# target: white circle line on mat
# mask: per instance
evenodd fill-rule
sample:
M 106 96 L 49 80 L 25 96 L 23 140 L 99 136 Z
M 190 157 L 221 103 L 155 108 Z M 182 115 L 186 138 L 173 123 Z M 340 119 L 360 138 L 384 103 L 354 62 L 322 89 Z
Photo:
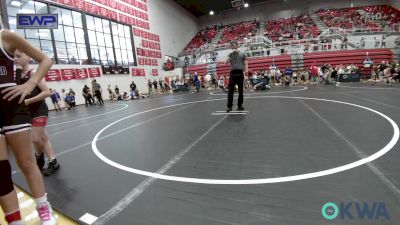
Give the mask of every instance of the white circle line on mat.
M 105 163 L 118 169 L 128 172 L 140 175 L 151 177 L 158 179 L 180 182 L 206 184 L 242 185 L 249 184 L 263 184 L 278 183 L 296 181 L 320 177 L 326 176 L 346 171 L 363 165 L 379 158 L 391 150 L 399 140 L 399 127 L 390 117 L 376 110 L 363 106 L 351 103 L 341 101 L 326 99 L 301 97 L 281 96 L 258 96 L 254 97 L 246 97 L 249 99 L 269 98 L 292 99 L 312 100 L 342 104 L 351 106 L 372 112 L 382 117 L 390 123 L 393 129 L 393 135 L 388 144 L 374 154 L 351 163 L 325 170 L 308 173 L 289 176 L 269 178 L 255 179 L 230 180 L 210 179 L 205 179 L 173 176 L 146 171 L 133 168 L 122 165 L 109 159 L 101 153 L 97 147 L 97 141 L 100 135 L 108 128 L 126 119 L 154 111 L 183 105 L 206 102 L 218 101 L 227 99 L 219 99 L 203 100 L 183 103 L 160 107 L 140 112 L 126 117 L 109 124 L 97 133 L 92 142 L 92 150 L 97 157 Z

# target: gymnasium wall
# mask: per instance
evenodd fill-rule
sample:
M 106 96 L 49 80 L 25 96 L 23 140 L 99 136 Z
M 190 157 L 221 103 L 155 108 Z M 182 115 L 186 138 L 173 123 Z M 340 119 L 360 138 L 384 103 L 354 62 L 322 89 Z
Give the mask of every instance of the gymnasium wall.
M 245 21 L 252 20 L 259 17 L 262 20 L 291 17 L 299 15 L 303 13 L 309 13 L 310 11 L 314 11 L 323 7 L 344 8 L 354 6 L 379 5 L 389 4 L 387 0 L 311 0 L 307 0 L 303 1 L 295 0 L 274 0 L 274 1 L 252 5 L 248 8 L 239 10 L 233 9 L 228 11 L 217 13 L 213 16 L 206 15 L 199 18 L 200 28 L 202 29 L 208 26 L 212 26 L 217 23 L 223 22 L 225 24 L 230 24 Z M 398 0 L 392 0 L 398 5 L 400 4 Z

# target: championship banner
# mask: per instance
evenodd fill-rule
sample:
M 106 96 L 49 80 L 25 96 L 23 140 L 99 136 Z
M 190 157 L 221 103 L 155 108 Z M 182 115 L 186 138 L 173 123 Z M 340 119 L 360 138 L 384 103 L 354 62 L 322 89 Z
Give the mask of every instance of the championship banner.
M 117 12 L 115 12 L 111 10 L 109 10 L 109 13 L 108 18 L 113 20 L 117 20 L 118 18 Z
M 102 76 L 101 75 L 101 73 L 100 68 L 96 67 L 97 68 L 88 68 L 89 76 L 90 78 L 94 78 Z
M 94 1 L 103 5 L 108 6 L 108 1 L 106 0 L 96 0 Z
M 147 58 L 145 60 L 145 65 L 151 66 L 151 59 Z
M 86 12 L 91 13 L 96 15 L 100 15 L 100 7 L 97 5 L 87 2 L 86 1 L 85 8 Z
M 118 3 L 114 0 L 108 0 L 108 6 L 114 9 L 118 9 L 117 4 Z
M 74 69 L 61 69 L 61 76 L 63 81 L 64 79 L 64 81 L 76 79 L 76 74 Z
M 131 17 L 129 17 L 129 24 L 135 26 L 136 26 L 136 22 L 135 18 Z M 136 33 L 135 36 L 137 36 Z
M 88 77 L 87 69 L 83 68 L 81 69 L 77 69 L 75 70 L 76 74 L 76 79 L 81 79 L 79 80 L 87 79 Z
M 105 8 L 101 7 L 99 7 L 99 14 L 100 16 L 108 18 L 109 12 L 109 10 Z
M 141 37 L 141 33 L 140 29 L 134 28 L 133 31 L 134 31 L 134 35 L 140 37 Z M 134 18 L 133 20 L 135 20 Z
M 119 3 L 117 5 L 119 11 L 126 13 L 127 11 L 127 6 L 125 4 Z
M 138 62 L 139 60 L 139 65 L 145 65 L 145 61 L 144 58 L 139 58 Z
M 132 68 L 132 76 L 140 76 L 140 70 L 136 68 Z
M 127 9 L 127 13 L 131 15 L 132 16 L 136 15 L 135 14 L 135 9 L 131 7 L 128 7 Z
M 56 69 L 52 69 L 48 71 L 45 77 L 45 81 L 48 82 L 60 81 L 62 80 L 61 77 L 60 70 Z
M 57 3 L 58 3 L 69 6 L 70 7 L 75 8 L 76 6 L 74 0 L 58 0 Z
M 145 70 L 144 69 L 140 69 L 140 76 L 145 76 Z
M 137 48 L 137 55 L 140 56 L 144 56 L 144 54 L 143 49 L 139 48 Z
M 119 14 L 119 21 L 125 24 L 129 24 L 130 20 L 129 21 L 129 17 L 127 17 L 127 16 L 123 14 Z

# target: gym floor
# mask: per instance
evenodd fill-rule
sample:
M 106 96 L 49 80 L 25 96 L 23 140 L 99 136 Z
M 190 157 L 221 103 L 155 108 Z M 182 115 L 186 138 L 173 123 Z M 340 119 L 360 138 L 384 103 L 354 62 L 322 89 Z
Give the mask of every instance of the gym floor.
M 51 113 L 47 131 L 55 148 L 61 167 L 57 173 L 45 179 L 48 196 L 54 208 L 80 224 L 145 225 L 197 225 L 201 224 L 276 225 L 365 224 L 366 220 L 358 219 L 343 221 L 338 218 L 330 222 L 321 215 L 321 208 L 326 202 L 344 203 L 353 202 L 384 203 L 390 218 L 373 224 L 398 224 L 400 204 L 400 154 L 397 142 L 399 134 L 397 125 L 400 121 L 400 87 L 381 85 L 374 86 L 358 83 L 339 86 L 314 86 L 274 87 L 268 92 L 246 92 L 244 105 L 246 113 L 237 115 L 214 112 L 226 110 L 226 94 L 218 90 L 212 93 L 203 90 L 198 94 L 187 93 L 154 97 L 136 101 L 109 103 L 102 107 L 79 107 L 75 110 Z M 14 182 L 28 192 L 26 182 L 14 163 Z

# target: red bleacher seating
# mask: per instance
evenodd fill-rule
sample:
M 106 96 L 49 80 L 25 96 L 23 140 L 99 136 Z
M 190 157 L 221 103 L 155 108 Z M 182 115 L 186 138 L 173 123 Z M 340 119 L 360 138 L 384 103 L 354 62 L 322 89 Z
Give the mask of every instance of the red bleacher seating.
M 187 71 L 190 73 L 194 73 L 196 72 L 200 75 L 204 76 L 207 72 L 207 64 L 198 64 L 200 65 L 195 65 L 189 66 Z
M 244 38 L 248 36 L 253 36 L 256 34 L 257 30 L 257 22 L 255 21 L 250 21 L 248 22 L 243 22 L 235 24 L 225 26 L 223 29 L 223 33 L 221 39 L 218 44 L 224 44 L 234 40 L 237 41 L 243 41 Z
M 323 9 L 316 11 L 317 14 L 325 24 L 326 26 L 331 27 L 336 27 L 346 29 L 359 28 L 363 28 L 370 29 L 373 31 L 382 31 L 385 26 L 388 25 L 390 26 L 394 24 L 399 23 L 400 19 L 400 11 L 390 6 L 383 5 L 385 6 L 372 6 L 358 7 L 338 9 Z M 376 15 L 379 14 L 381 19 L 371 19 L 371 15 Z
M 198 32 L 188 45 L 185 47 L 184 52 L 186 52 L 194 50 L 199 48 L 204 44 L 211 42 L 214 37 L 216 36 L 217 32 L 216 28 L 209 28 L 211 29 L 206 29 L 199 32 Z
M 304 56 L 304 67 L 309 68 L 312 64 L 319 65 L 325 64 L 327 63 L 333 66 L 340 65 L 340 64 L 347 65 L 352 63 L 362 69 L 364 60 L 366 59 L 367 53 L 369 58 L 374 61 L 375 64 L 379 63 L 382 61 L 392 61 L 393 57 L 393 53 L 388 49 L 363 49 L 361 50 L 332 51 L 325 52 L 305 53 Z
M 283 19 L 273 20 L 266 21 L 265 27 L 265 31 L 264 35 L 268 36 L 272 41 L 284 41 L 297 39 L 297 34 L 299 35 L 300 39 L 311 38 L 317 37 L 320 33 L 319 29 L 313 21 L 309 15 L 302 15 L 300 16 L 287 18 Z
M 254 58 L 250 58 L 248 61 L 248 67 L 249 71 L 254 71 L 267 70 L 274 63 L 278 68 L 283 69 L 293 65 L 292 64 L 291 57 L 288 55 L 282 55 L 278 56 L 270 57 Z M 230 66 L 224 63 L 218 63 L 217 66 L 217 74 L 220 75 L 229 75 L 230 73 Z

